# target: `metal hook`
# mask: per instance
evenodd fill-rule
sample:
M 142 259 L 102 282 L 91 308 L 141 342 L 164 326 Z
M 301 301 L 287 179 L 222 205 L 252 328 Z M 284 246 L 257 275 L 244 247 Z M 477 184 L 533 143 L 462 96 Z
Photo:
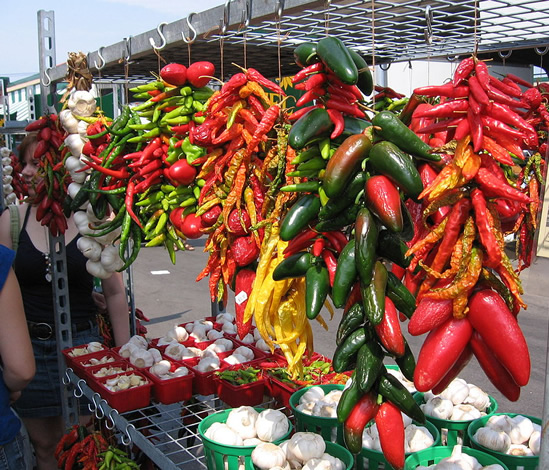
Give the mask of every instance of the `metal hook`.
M 71 381 L 70 378 L 69 371 L 73 373 L 73 369 L 71 368 L 67 368 L 63 377 L 62 380 L 63 385 L 69 385 Z
M 425 39 L 428 44 L 432 44 L 433 33 L 432 29 L 433 13 L 432 9 L 430 5 L 426 6 L 425 11 L 426 27 L 424 31 Z
M 251 14 L 251 0 L 245 0 L 245 7 L 242 13 L 241 28 L 247 28 L 249 25 Z
M 103 400 L 99 394 L 95 393 L 94 394 L 92 398 L 92 399 L 96 404 L 95 417 L 98 419 L 102 419 L 105 415 L 104 409 L 101 405 L 102 401 L 106 403 L 106 400 Z
M 78 398 L 82 397 L 84 393 L 81 387 L 81 384 L 85 384 L 86 383 L 85 380 L 81 379 L 79 379 L 76 385 L 76 390 L 74 391 L 74 395 L 77 399 Z
M 458 55 L 457 54 L 452 56 L 448 55 L 446 56 L 446 60 L 450 62 L 452 62 L 458 59 Z
M 92 415 L 97 409 L 98 405 L 96 401 L 96 393 L 93 394 L 95 395 L 93 395 L 90 403 L 88 403 L 88 409 Z
M 118 411 L 115 409 L 111 409 L 111 410 L 108 414 L 107 418 L 108 418 L 106 423 L 105 424 L 105 425 L 108 430 L 110 430 L 114 429 L 115 425 L 115 421 L 113 416 L 115 413 L 118 414 Z M 112 424 L 109 425 L 109 420 Z
M 129 423 L 126 427 L 124 431 L 124 433 L 121 437 L 121 442 L 124 446 L 128 446 L 130 445 L 132 441 L 131 437 L 129 433 L 129 429 L 132 428 L 135 430 L 135 426 L 133 424 Z
M 106 62 L 102 54 L 102 52 L 104 48 L 104 46 L 101 46 L 98 50 L 97 54 L 100 60 L 100 65 L 97 64 L 97 61 L 94 60 L 94 64 L 95 68 L 99 71 L 103 69 L 106 64 Z
M 42 85 L 46 87 L 50 86 L 51 84 L 51 78 L 49 75 L 49 70 L 51 70 L 51 68 L 48 68 L 44 70 L 44 77 L 47 78 L 47 83 L 42 77 Z
M 192 44 L 195 40 L 197 36 L 197 32 L 195 28 L 191 25 L 191 18 L 197 13 L 194 12 L 190 13 L 186 19 L 187 26 L 190 32 L 194 33 L 193 34 L 192 38 L 190 37 L 186 37 L 184 33 L 182 31 L 182 37 L 184 42 L 188 44 Z
M 169 23 L 166 22 L 161 22 L 156 28 L 160 38 L 161 42 L 160 46 L 156 46 L 156 44 L 155 40 L 151 37 L 149 37 L 149 42 L 155 51 L 156 50 L 162 50 L 166 45 L 166 39 L 164 36 L 162 31 L 164 27 Z
M 131 57 L 131 40 L 132 36 L 130 36 L 124 38 L 126 54 L 124 58 L 124 61 L 128 63 Z
M 503 53 L 503 51 L 498 51 L 498 54 L 502 59 L 506 59 L 510 57 L 513 51 L 512 50 L 508 50 L 506 54 Z
M 549 46 L 546 46 L 541 52 L 541 48 L 535 47 L 534 50 L 538 55 L 543 56 L 549 52 Z
M 277 21 L 280 21 L 284 8 L 285 1 L 283 0 L 278 0 L 276 14 Z
M 388 63 L 383 63 L 379 64 L 380 69 L 384 71 L 387 71 L 390 67 L 391 66 L 391 62 L 386 62 Z
M 223 36 L 226 32 L 230 17 L 230 6 L 231 0 L 226 0 L 224 7 L 223 17 L 221 21 L 220 22 L 220 27 L 221 33 Z

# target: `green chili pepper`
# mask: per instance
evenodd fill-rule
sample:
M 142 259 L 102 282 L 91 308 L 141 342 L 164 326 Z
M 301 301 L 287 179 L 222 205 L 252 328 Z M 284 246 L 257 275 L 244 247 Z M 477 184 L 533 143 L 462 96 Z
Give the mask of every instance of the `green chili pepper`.
M 309 319 L 313 319 L 317 317 L 321 310 L 327 297 L 330 287 L 329 274 L 326 266 L 314 265 L 307 270 L 305 276 L 305 282 L 306 290 L 305 294 L 306 314 Z
M 278 281 L 289 278 L 294 278 L 304 276 L 307 272 L 314 264 L 314 256 L 309 252 L 299 252 L 289 256 L 276 266 L 272 274 L 273 280 Z
M 337 347 L 334 353 L 332 365 L 335 372 L 342 372 L 353 369 L 353 368 L 356 363 L 356 355 L 363 344 L 372 337 L 371 332 L 363 327 L 360 327 L 354 331 L 344 340 L 342 344 Z
M 376 222 L 370 211 L 366 208 L 361 208 L 356 218 L 355 233 L 355 256 L 358 274 L 362 285 L 366 287 L 370 284 L 373 276 L 374 265 L 376 261 L 377 255 L 378 229 Z
M 344 306 L 349 295 L 352 287 L 356 280 L 358 271 L 357 268 L 355 254 L 355 240 L 351 239 L 343 249 L 338 258 L 336 271 L 332 288 L 332 300 L 335 307 L 340 308 Z
M 371 324 L 376 325 L 380 323 L 383 319 L 385 308 L 385 295 L 387 280 L 387 270 L 383 263 L 379 261 L 376 261 L 373 270 L 373 274 L 371 282 L 367 285 L 361 282 L 361 287 L 364 309 L 365 313 Z
M 384 353 L 376 340 L 371 340 L 364 343 L 360 348 L 357 354 L 357 359 L 355 373 L 355 379 L 363 393 L 369 392 L 378 378 L 381 372 L 384 368 L 383 365 Z
M 354 331 L 360 327 L 364 325 L 364 310 L 361 302 L 357 302 L 349 309 L 347 313 L 343 315 L 338 327 L 336 335 L 336 344 L 337 346 L 341 345 L 350 334 Z
M 317 217 L 321 205 L 318 197 L 313 194 L 308 194 L 301 197 L 290 209 L 282 221 L 280 229 L 280 238 L 285 241 L 289 241 L 293 238 L 313 220 Z

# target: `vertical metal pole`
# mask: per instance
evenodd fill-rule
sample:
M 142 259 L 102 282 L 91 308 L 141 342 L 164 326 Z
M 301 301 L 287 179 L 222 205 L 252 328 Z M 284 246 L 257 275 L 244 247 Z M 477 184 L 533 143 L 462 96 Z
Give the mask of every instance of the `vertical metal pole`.
M 51 81 L 48 71 L 56 65 L 55 36 L 55 30 L 54 11 L 39 10 L 37 14 L 38 19 L 39 61 L 42 113 L 43 115 L 47 114 L 56 113 L 55 106 L 57 100 L 55 86 Z M 51 97 L 52 105 L 48 105 L 48 97 Z
M 26 87 L 26 91 L 28 108 L 28 112 L 29 120 L 32 121 L 37 120 L 34 93 L 35 86 L 31 85 Z
M 63 379 L 66 366 L 64 358 L 61 351 L 72 346 L 72 332 L 68 285 L 67 272 L 66 251 L 64 235 L 54 237 L 49 231 L 50 254 L 52 267 L 52 290 L 54 302 L 55 322 L 55 328 L 58 353 L 59 383 L 61 391 L 63 417 L 66 425 L 69 426 L 78 422 L 78 412 L 76 400 L 72 393 L 69 393 L 68 388 L 63 385 Z

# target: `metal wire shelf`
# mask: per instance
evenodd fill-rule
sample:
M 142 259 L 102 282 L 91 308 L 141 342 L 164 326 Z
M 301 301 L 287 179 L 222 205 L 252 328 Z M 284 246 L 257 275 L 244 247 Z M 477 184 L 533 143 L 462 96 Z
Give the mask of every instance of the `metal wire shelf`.
M 316 41 L 328 34 L 339 37 L 349 46 L 377 63 L 383 63 L 431 58 L 456 58 L 460 55 L 471 54 L 477 48 L 479 53 L 489 53 L 528 48 L 543 48 L 549 45 L 549 1 L 544 0 L 312 0 L 227 0 L 224 4 L 169 24 L 162 23 L 157 28 L 90 53 L 88 62 L 92 71 L 99 72 L 104 80 L 125 80 L 129 69 L 132 79 L 151 79 L 151 72 L 158 69 L 159 55 L 167 61 L 187 63 L 191 52 L 192 61 L 205 60 L 213 61 L 219 71 L 223 68 L 225 76 L 234 73 L 231 63 L 252 64 L 268 76 L 289 75 L 297 71 L 293 59 L 293 49 L 297 44 L 307 41 Z M 53 81 L 63 80 L 67 66 L 63 64 L 51 70 L 49 75 Z

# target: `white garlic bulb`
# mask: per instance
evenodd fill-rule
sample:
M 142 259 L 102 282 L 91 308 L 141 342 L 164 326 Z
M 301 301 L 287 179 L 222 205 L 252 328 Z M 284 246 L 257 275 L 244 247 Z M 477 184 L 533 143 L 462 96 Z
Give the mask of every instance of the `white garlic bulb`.
M 516 456 L 533 456 L 534 454 L 530 448 L 522 444 L 513 444 L 507 449 L 506 454 Z
M 480 427 L 476 432 L 474 436 L 475 440 L 480 444 L 485 447 L 499 452 L 504 452 L 508 449 L 511 444 L 511 440 L 509 436 L 504 432 L 500 431 L 499 432 L 487 427 Z
M 453 410 L 453 404 L 451 400 L 442 398 L 442 397 L 435 396 L 429 400 L 423 405 L 421 407 L 426 415 L 437 418 L 442 419 L 449 419 L 452 414 Z
M 466 381 L 459 378 L 455 378 L 447 387 L 447 388 L 440 393 L 440 397 L 450 400 L 455 405 L 461 404 L 469 394 L 469 387 Z
M 512 418 L 514 425 L 509 433 L 509 435 L 513 444 L 520 444 L 524 443 L 529 440 L 530 436 L 534 431 L 533 423 L 530 419 L 522 415 L 518 415 Z
M 458 405 L 454 406 L 452 414 L 450 418 L 452 420 L 459 421 L 457 420 L 464 421 L 468 421 L 480 418 L 482 413 L 475 407 L 472 405 L 461 404 L 463 405 Z
M 534 431 L 531 435 L 528 442 L 528 446 L 535 455 L 539 455 L 540 451 L 541 439 L 541 435 L 540 431 Z

